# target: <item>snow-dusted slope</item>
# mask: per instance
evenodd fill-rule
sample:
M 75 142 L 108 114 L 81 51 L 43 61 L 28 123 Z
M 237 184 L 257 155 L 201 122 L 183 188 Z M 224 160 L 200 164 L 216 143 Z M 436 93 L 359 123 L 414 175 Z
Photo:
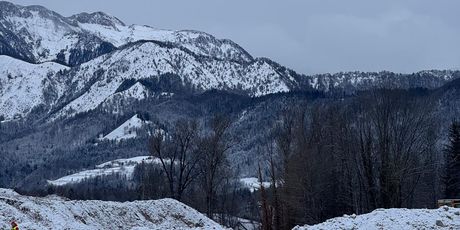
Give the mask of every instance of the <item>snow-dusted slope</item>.
M 52 105 L 63 93 L 64 84 L 54 77 L 58 71 L 69 69 L 67 67 L 54 63 L 32 64 L 12 58 L 8 56 L 0 55 L 0 116 L 2 115 L 7 119 L 11 119 L 16 116 L 22 116 L 27 113 L 33 108 L 41 104 Z
M 6 54 L 29 62 L 40 63 L 54 60 L 71 65 L 79 64 L 103 53 L 109 52 L 114 49 L 113 45 L 79 28 L 77 24 L 62 16 L 41 6 L 20 6 L 8 2 L 0 1 L 0 54 Z
M 317 90 L 326 91 L 333 89 L 347 89 L 351 90 L 356 89 L 364 90 L 377 87 L 392 88 L 401 88 L 405 89 L 412 88 L 435 88 L 441 86 L 447 82 L 460 77 L 460 72 L 451 70 L 429 70 L 425 71 L 409 74 L 399 74 L 386 71 L 376 72 L 343 72 L 332 74 L 319 74 L 305 77 L 308 81 L 308 85 Z
M 82 20 L 77 20 L 80 28 L 93 34 L 98 37 L 119 47 L 128 43 L 144 40 L 153 40 L 172 43 L 188 49 L 196 54 L 211 57 L 222 59 L 249 62 L 253 59 L 249 54 L 236 44 L 228 40 L 221 40 L 203 32 L 188 30 L 184 30 L 178 31 L 158 29 L 147 26 L 135 25 L 127 26 L 121 23 L 116 23 L 109 25 L 105 25 L 97 23 L 85 21 L 81 23 Z M 70 18 L 79 18 L 79 15 L 77 15 Z
M 53 61 L 75 67 L 61 79 L 66 85 L 64 97 L 59 99 L 58 116 L 76 114 L 94 109 L 105 102 L 108 104 L 129 98 L 142 100 L 148 96 L 147 89 L 142 85 L 120 94 L 117 90 L 124 81 L 130 79 L 158 79 L 161 75 L 176 76 L 180 79 L 178 83 L 193 90 L 203 91 L 211 89 L 231 90 L 245 93 L 252 96 L 260 96 L 272 93 L 289 91 L 295 80 L 291 71 L 278 71 L 278 66 L 266 59 L 255 59 L 239 46 L 230 40 L 216 38 L 206 33 L 192 30 L 166 30 L 153 28 L 148 26 L 126 25 L 117 18 L 101 12 L 76 14 L 70 17 L 63 17 L 57 13 L 40 6 L 22 6 L 0 1 L 0 53 L 32 63 L 39 63 Z M 36 104 L 24 104 L 25 108 L 32 109 Z
M 387 230 L 417 230 L 440 229 L 460 229 L 460 209 L 454 208 L 443 207 L 438 209 L 378 209 L 368 214 L 360 215 L 346 215 L 343 217 L 334 218 L 313 226 L 296 227 L 295 230 L 316 230 L 337 229 L 376 230 L 384 229 Z
M 136 114 L 114 130 L 108 134 L 104 136 L 101 140 L 114 140 L 119 141 L 124 139 L 128 139 L 137 137 L 137 134 L 136 129 L 138 129 L 142 127 L 145 122 L 139 118 L 137 114 Z
M 0 189 L 0 229 L 9 229 L 9 221 L 14 218 L 18 222 L 20 229 L 40 230 L 45 229 L 95 230 L 100 229 L 146 229 L 223 229 L 222 227 L 195 210 L 173 199 L 166 199 L 150 201 L 141 201 L 120 203 L 116 202 L 92 201 L 71 201 L 55 196 L 41 198 L 22 196 L 10 190 L 4 189 Z
M 149 91 L 144 85 L 138 82 L 136 82 L 136 83 L 126 90 L 119 92 L 114 94 L 113 97 L 115 97 L 119 96 L 125 98 L 131 98 L 139 100 L 145 99 L 148 95 Z
M 54 180 L 49 180 L 48 183 L 55 186 L 60 186 L 82 182 L 83 180 L 93 178 L 100 176 L 104 176 L 116 174 L 119 174 L 129 179 L 133 176 L 134 169 L 136 165 L 143 163 L 149 163 L 160 164 L 159 159 L 155 159 L 150 156 L 140 156 L 126 159 L 118 159 L 107 162 L 96 166 L 95 169 L 88 170 L 84 170 L 80 172 L 73 174 Z
M 254 96 L 259 96 L 273 93 L 289 91 L 289 80 L 285 80 L 273 67 L 263 60 L 259 60 L 246 64 L 212 58 L 204 58 L 196 55 L 187 50 L 178 47 L 156 42 L 144 42 L 135 44 L 113 53 L 104 55 L 82 65 L 78 68 L 73 69 L 70 75 L 74 76 L 71 90 L 67 92 L 78 92 L 82 89 L 86 90 L 62 109 L 61 115 L 70 114 L 87 111 L 95 108 L 108 98 L 112 96 L 125 80 L 134 79 L 159 79 L 161 75 L 176 76 L 180 79 L 182 85 L 186 85 L 202 91 L 211 89 L 234 90 L 240 90 Z

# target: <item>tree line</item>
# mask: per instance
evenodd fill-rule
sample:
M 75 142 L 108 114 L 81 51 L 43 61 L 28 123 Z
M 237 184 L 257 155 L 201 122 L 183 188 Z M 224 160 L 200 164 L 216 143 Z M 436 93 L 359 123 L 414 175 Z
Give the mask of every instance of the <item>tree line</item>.
M 416 97 L 407 91 L 393 90 L 377 90 L 361 94 L 349 103 L 338 101 L 331 103 L 321 103 L 309 108 L 303 105 L 293 107 L 286 110 L 275 132 L 272 145 L 266 148 L 278 161 L 271 160 L 261 165 L 270 171 L 271 188 L 261 191 L 261 217 L 262 229 L 290 229 L 296 225 L 313 224 L 344 214 L 364 214 L 378 208 L 435 208 L 437 199 L 446 198 L 460 198 L 460 184 L 458 179 L 460 170 L 460 124 L 454 120 L 449 130 L 449 140 L 445 143 L 436 118 L 435 105 L 429 97 Z M 259 172 L 260 181 L 264 176 Z

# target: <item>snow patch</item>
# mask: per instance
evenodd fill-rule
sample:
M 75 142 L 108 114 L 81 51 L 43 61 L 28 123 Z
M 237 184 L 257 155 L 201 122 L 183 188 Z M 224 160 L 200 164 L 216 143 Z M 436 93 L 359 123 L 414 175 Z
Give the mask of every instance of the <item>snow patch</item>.
M 247 188 L 252 192 L 256 191 L 260 189 L 260 183 L 258 178 L 253 177 L 250 177 L 246 178 L 240 178 L 240 181 L 242 185 L 246 188 Z M 269 182 L 262 182 L 262 186 L 265 188 L 269 188 L 271 185 L 271 183 Z
M 444 207 L 437 209 L 378 209 L 370 213 L 361 215 L 345 215 L 341 217 L 330 219 L 322 223 L 316 225 L 299 227 L 293 228 L 296 230 L 344 229 L 369 230 L 377 230 L 381 229 L 392 230 L 399 230 L 440 229 L 460 229 L 460 208 L 455 208 Z
M 49 62 L 41 64 L 32 64 L 3 55 L 0 55 L 0 115 L 3 115 L 7 119 L 12 119 L 16 117 L 23 117 L 29 113 L 31 109 L 41 104 L 50 103 L 45 101 L 45 94 L 55 94 L 56 98 L 63 96 L 64 86 L 59 80 L 55 78 L 55 74 L 59 71 L 68 70 L 68 67 L 55 63 Z M 47 92 L 49 88 L 53 88 L 55 92 Z
M 136 129 L 138 129 L 142 127 L 146 122 L 145 122 L 139 118 L 137 114 L 136 114 L 114 130 L 99 140 L 111 140 L 120 141 L 126 139 L 136 138 L 137 134 Z
M 152 158 L 151 156 L 139 156 L 135 157 L 126 159 L 118 159 L 103 163 L 96 166 L 95 169 L 86 170 L 73 174 L 54 180 L 49 180 L 48 183 L 55 186 L 62 186 L 70 184 L 80 183 L 86 179 L 94 178 L 100 176 L 104 176 L 116 174 L 121 174 L 119 175 L 124 176 L 128 179 L 131 179 L 133 175 L 134 171 L 136 165 L 143 163 L 147 163 L 160 164 L 160 160 L 156 158 Z
M 94 230 L 101 229 L 155 229 L 159 230 L 168 229 L 224 229 L 224 228 L 197 211 L 173 199 L 167 199 L 143 201 L 127 202 L 122 203 L 118 202 L 98 201 L 99 200 L 87 201 L 69 200 L 55 196 L 51 196 L 43 198 L 22 196 L 8 189 L 0 189 L 0 229 L 10 229 L 10 220 L 15 219 L 21 229 L 39 230 L 46 229 Z

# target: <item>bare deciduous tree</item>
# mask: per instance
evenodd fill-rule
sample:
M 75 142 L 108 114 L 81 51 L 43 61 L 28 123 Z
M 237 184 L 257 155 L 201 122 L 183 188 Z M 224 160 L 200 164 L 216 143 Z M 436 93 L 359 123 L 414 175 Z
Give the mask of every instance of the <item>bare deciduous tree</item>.
M 176 122 L 172 135 L 168 135 L 162 130 L 156 131 L 150 141 L 149 145 L 149 149 L 152 156 L 157 157 L 160 161 L 169 185 L 170 195 L 177 200 L 181 200 L 184 192 L 194 179 L 196 179 L 198 173 L 197 168 L 199 158 L 196 153 L 198 134 L 198 123 L 195 121 L 180 120 Z
M 225 166 L 227 162 L 227 158 L 226 154 L 231 145 L 231 144 L 227 135 L 227 131 L 230 125 L 230 121 L 226 116 L 216 115 L 211 121 L 211 130 L 209 134 L 202 137 L 198 149 L 198 154 L 200 155 L 199 168 L 202 179 L 202 183 L 206 196 L 206 212 L 208 217 L 212 218 L 214 209 L 215 197 L 215 193 L 220 182 L 224 181 L 223 179 L 229 174 L 225 172 Z

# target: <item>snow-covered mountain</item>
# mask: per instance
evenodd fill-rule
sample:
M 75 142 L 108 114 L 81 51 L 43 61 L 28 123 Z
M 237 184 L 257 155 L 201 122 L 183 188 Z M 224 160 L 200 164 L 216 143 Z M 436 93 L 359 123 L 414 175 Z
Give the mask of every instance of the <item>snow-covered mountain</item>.
M 260 96 L 272 93 L 289 91 L 295 84 L 296 72 L 279 72 L 275 63 L 264 59 L 255 59 L 239 46 L 229 40 L 216 38 L 206 33 L 189 30 L 176 31 L 157 29 L 147 26 L 132 25 L 128 26 L 115 17 L 99 12 L 89 14 L 83 13 L 66 17 L 40 6 L 21 6 L 6 2 L 0 2 L 0 53 L 30 63 L 43 63 L 52 61 L 73 67 L 70 71 L 56 75 L 48 72 L 46 77 L 56 79 L 66 84 L 57 88 L 50 87 L 45 90 L 61 92 L 64 88 L 65 95 L 57 94 L 57 98 L 47 102 L 45 108 L 49 110 L 59 100 L 59 108 L 52 110 L 59 115 L 71 115 L 93 109 L 106 100 L 113 98 L 123 81 L 146 79 L 159 81 L 161 77 L 166 80 L 200 92 L 212 89 L 238 91 L 253 96 Z M 36 102 L 22 105 L 30 110 L 41 103 Z M 12 82 L 4 82 L 2 88 L 15 87 Z M 9 118 L 14 116 L 17 111 L 12 111 L 2 115 Z M 26 72 L 30 67 L 17 66 L 19 72 Z M 4 102 L 1 109 L 5 110 Z M 6 94 L 1 90 L 0 95 Z
M 253 59 L 249 54 L 236 44 L 228 40 L 221 40 L 203 32 L 193 31 L 176 31 L 155 29 L 151 27 L 135 25 L 127 26 L 121 20 L 101 12 L 91 13 L 83 13 L 67 17 L 62 16 L 41 6 L 20 6 L 8 2 L 0 1 L 0 54 L 7 54 L 30 62 L 39 63 L 47 61 L 56 61 L 73 66 L 83 63 L 101 54 L 107 53 L 125 44 L 142 40 L 153 40 L 172 43 L 188 49 L 199 55 L 242 62 L 249 62 Z
M 246 64 L 212 58 L 203 58 L 185 49 L 158 42 L 139 42 L 109 54 L 104 55 L 71 70 L 68 76 L 72 77 L 70 83 L 67 97 L 71 99 L 74 95 L 78 95 L 61 110 L 61 114 L 70 114 L 87 111 L 95 108 L 110 97 L 114 95 L 124 82 L 130 80 L 136 81 L 146 79 L 157 82 L 157 85 L 166 78 L 188 87 L 192 90 L 204 91 L 212 89 L 218 89 L 244 92 L 253 96 L 258 96 L 280 92 L 286 92 L 290 90 L 288 81 L 294 82 L 293 78 L 286 80 L 271 66 L 263 60 L 259 60 Z
M 115 47 L 111 44 L 91 34 L 84 31 L 73 21 L 43 7 L 39 6 L 20 6 L 8 2 L 0 1 L 0 54 L 4 54 L 33 63 L 42 63 L 48 61 L 54 61 L 69 65 L 76 65 L 89 60 L 101 54 L 112 51 Z
M 41 64 L 32 64 L 0 54 L 0 116 L 3 115 L 5 119 L 12 119 L 15 117 L 22 117 L 32 109 L 42 104 L 52 105 L 59 98 L 63 95 L 64 83 L 60 79 L 55 77 L 57 72 L 67 70 L 68 67 L 55 63 L 49 62 Z
M 147 229 L 225 229 L 224 228 L 197 211 L 173 199 L 163 199 L 159 200 L 127 202 L 123 203 L 100 201 L 71 201 L 57 196 L 53 196 L 42 198 L 22 196 L 11 190 L 5 189 L 0 189 L 0 229 L 9 229 L 11 219 L 15 219 L 21 229 L 57 229 L 86 230 L 95 229 L 137 229 L 135 230 Z
M 100 106 L 113 110 L 124 101 L 142 100 L 151 95 L 171 95 L 173 90 L 181 87 L 188 93 L 201 92 L 213 89 L 224 90 L 256 97 L 274 93 L 313 89 L 323 91 L 334 89 L 343 89 L 350 91 L 382 86 L 399 88 L 424 87 L 430 88 L 438 87 L 448 81 L 460 77 L 458 71 L 427 71 L 414 74 L 396 74 L 387 72 L 373 73 L 364 73 L 358 72 L 304 76 L 297 73 L 266 58 L 254 58 L 234 42 L 226 39 L 219 39 L 203 32 L 188 30 L 179 31 L 158 29 L 149 26 L 127 25 L 117 18 L 101 12 L 77 14 L 69 17 L 62 16 L 41 6 L 21 6 L 0 0 L 0 55 L 8 55 L 0 59 L 4 71 L 0 72 L 0 114 L 10 120 L 18 114 L 26 116 L 29 111 L 40 106 L 43 114 L 52 113 L 53 118 L 61 118 L 92 110 Z M 17 73 L 14 79 L 9 79 L 9 73 L 6 69 Z M 20 63 L 11 67 L 12 58 L 19 59 L 14 61 Z M 21 100 L 11 100 L 16 96 Z

